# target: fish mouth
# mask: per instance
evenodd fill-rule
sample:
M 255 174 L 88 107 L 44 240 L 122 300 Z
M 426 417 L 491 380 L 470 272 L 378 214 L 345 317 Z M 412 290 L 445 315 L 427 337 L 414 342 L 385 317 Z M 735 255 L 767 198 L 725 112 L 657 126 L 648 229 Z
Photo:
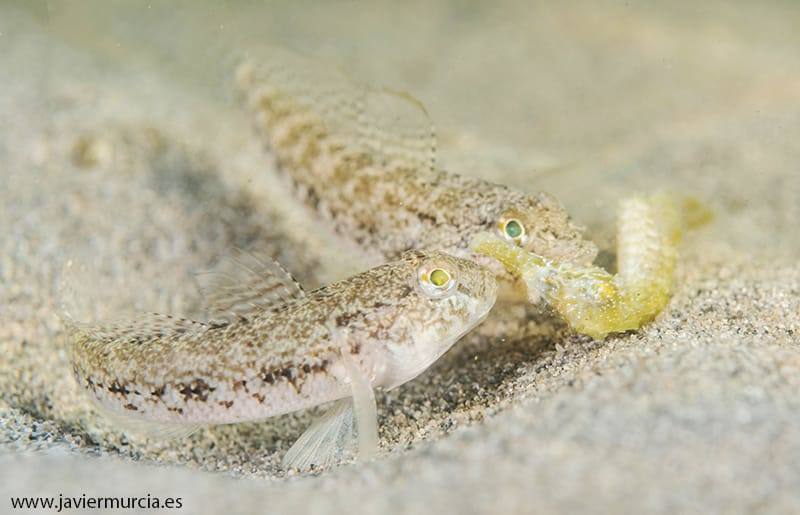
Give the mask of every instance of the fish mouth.
M 501 268 L 505 274 L 518 276 L 520 271 L 516 258 L 519 252 L 518 248 L 494 235 L 486 232 L 475 235 L 471 242 L 470 247 L 475 255 L 490 261 L 494 264 L 493 268 Z
M 526 297 L 525 291 L 526 291 L 525 285 L 518 274 L 508 268 L 499 260 L 489 255 L 477 252 L 473 246 L 471 258 L 474 262 L 488 270 L 494 278 L 486 280 L 495 282 L 494 288 L 496 289 L 495 296 L 504 301 L 523 301 Z
M 482 304 L 473 313 L 469 318 L 467 323 L 459 330 L 453 331 L 451 338 L 452 344 L 445 349 L 440 353 L 442 354 L 454 344 L 472 331 L 479 325 L 484 322 L 489 315 L 494 305 L 496 298 L 488 302 L 484 301 L 478 301 Z

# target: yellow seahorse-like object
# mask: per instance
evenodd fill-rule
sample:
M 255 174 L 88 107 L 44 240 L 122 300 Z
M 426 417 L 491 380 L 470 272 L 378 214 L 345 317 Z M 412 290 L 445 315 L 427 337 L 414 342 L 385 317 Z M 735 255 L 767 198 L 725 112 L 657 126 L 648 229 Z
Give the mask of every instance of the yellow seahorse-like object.
M 509 272 L 520 277 L 526 287 L 529 300 L 534 303 L 544 302 L 553 308 L 577 332 L 598 339 L 605 338 L 608 334 L 635 330 L 652 320 L 664 309 L 672 295 L 678 246 L 686 228 L 701 225 L 710 219 L 710 213 L 694 199 L 679 200 L 668 194 L 632 197 L 621 202 L 617 223 L 617 253 L 618 271 L 616 275 L 594 265 L 584 266 L 556 261 L 528 252 L 499 235 L 485 232 L 479 234 L 473 239 L 472 246 L 477 253 L 493 257 L 501 262 Z

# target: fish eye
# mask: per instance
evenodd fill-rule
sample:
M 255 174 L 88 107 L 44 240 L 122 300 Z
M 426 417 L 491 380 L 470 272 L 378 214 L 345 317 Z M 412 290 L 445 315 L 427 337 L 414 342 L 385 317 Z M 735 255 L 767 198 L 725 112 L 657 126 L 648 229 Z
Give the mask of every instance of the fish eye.
M 516 219 L 513 218 L 505 220 L 502 224 L 502 230 L 503 236 L 509 239 L 517 242 L 521 240 L 525 235 L 525 231 L 524 227 L 520 221 Z
M 445 287 L 450 280 L 450 275 L 446 270 L 439 268 L 435 268 L 429 275 L 429 280 L 434 286 L 438 288 Z
M 443 298 L 453 291 L 456 284 L 455 276 L 446 268 L 441 266 L 423 266 L 418 270 L 418 281 L 421 288 L 426 295 L 433 298 Z

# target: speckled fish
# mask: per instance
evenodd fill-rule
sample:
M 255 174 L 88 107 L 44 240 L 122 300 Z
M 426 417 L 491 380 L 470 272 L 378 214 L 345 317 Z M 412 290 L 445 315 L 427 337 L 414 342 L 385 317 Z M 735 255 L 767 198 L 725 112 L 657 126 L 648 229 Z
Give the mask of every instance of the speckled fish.
M 212 275 L 206 286 L 213 313 L 207 323 L 155 314 L 132 322 L 93 327 L 66 319 L 71 337 L 70 353 L 74 375 L 81 387 L 115 420 L 151 434 L 174 436 L 187 434 L 199 426 L 254 421 L 334 401 L 339 401 L 299 439 L 286 456 L 285 465 L 301 468 L 328 464 L 340 455 L 355 421 L 362 458 L 375 453 L 377 437 L 373 388 L 393 388 L 413 379 L 446 352 L 459 338 L 482 321 L 496 301 L 497 287 L 493 273 L 476 263 L 433 251 L 408 251 L 398 260 L 307 293 L 278 264 L 243 256 Z
M 236 85 L 263 139 L 276 158 L 279 167 L 308 207 L 348 241 L 356 244 L 370 264 L 394 259 L 408 249 L 440 249 L 459 257 L 471 258 L 494 269 L 506 293 L 515 280 L 493 259 L 472 254 L 468 245 L 476 234 L 490 230 L 530 252 L 561 262 L 591 264 L 598 249 L 583 237 L 581 228 L 572 222 L 558 201 L 546 193 L 528 194 L 490 182 L 449 173 L 435 168 L 436 136 L 423 106 L 408 95 L 358 84 L 336 70 L 278 49 L 253 49 L 237 67 Z

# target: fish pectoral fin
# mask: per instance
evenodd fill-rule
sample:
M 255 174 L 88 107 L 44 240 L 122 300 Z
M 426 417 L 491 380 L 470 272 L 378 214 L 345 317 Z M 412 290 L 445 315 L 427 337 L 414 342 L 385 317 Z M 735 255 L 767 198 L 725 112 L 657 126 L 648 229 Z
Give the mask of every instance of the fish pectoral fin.
M 287 469 L 291 468 L 303 471 L 313 468 L 327 468 L 343 460 L 351 449 L 353 441 L 354 417 L 353 402 L 351 398 L 346 398 L 337 401 L 307 429 L 289 449 L 283 459 L 283 466 Z
M 342 360 L 350 385 L 352 397 L 338 400 L 302 434 L 287 452 L 283 460 L 284 467 L 307 471 L 312 468 L 327 468 L 344 460 L 352 449 L 357 434 L 358 454 L 358 461 L 365 461 L 375 457 L 378 449 L 377 412 L 374 392 L 368 377 L 359 369 L 352 355 L 342 351 Z M 335 331 L 334 338 L 341 334 Z
M 358 460 L 364 462 L 376 456 L 378 449 L 377 414 L 376 402 L 373 389 L 369 380 L 359 368 L 351 355 L 343 352 L 342 361 L 350 380 L 356 427 L 358 436 Z
M 207 307 L 209 320 L 230 322 L 239 319 L 246 318 L 255 310 L 261 311 L 280 306 L 292 300 L 305 297 L 305 291 L 296 279 L 280 264 L 267 256 L 259 256 L 243 251 L 237 251 L 235 255 L 223 259 L 215 270 L 198 274 L 197 279 Z

